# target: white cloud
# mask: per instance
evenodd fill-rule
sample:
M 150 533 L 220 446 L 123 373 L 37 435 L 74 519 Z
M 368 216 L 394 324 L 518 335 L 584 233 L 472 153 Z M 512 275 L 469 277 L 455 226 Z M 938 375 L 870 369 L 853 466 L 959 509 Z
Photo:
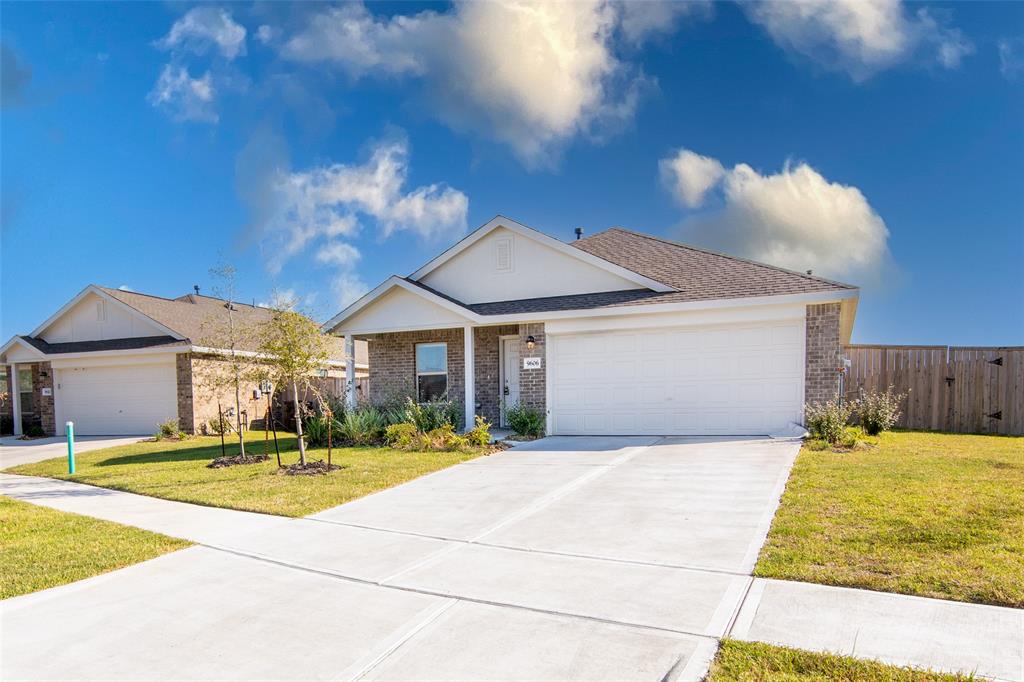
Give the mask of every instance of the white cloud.
M 217 122 L 218 116 L 214 106 L 215 91 L 210 71 L 198 78 L 191 78 L 187 68 L 166 63 L 153 89 L 147 96 L 147 100 L 155 107 L 165 109 L 175 120 L 184 121 Z
M 245 53 L 245 45 L 246 29 L 232 19 L 231 14 L 223 9 L 210 6 L 200 6 L 190 10 L 173 24 L 168 34 L 156 44 L 164 49 L 172 50 L 182 49 L 202 54 L 215 47 L 225 59 L 232 60 Z
M 775 42 L 782 47 L 810 58 L 829 68 L 847 71 L 854 80 L 864 80 L 873 74 L 908 58 L 917 51 L 926 48 L 934 50 L 934 57 L 945 68 L 957 67 L 962 57 L 973 51 L 973 47 L 958 29 L 946 27 L 938 21 L 925 9 L 919 9 L 915 15 L 909 16 L 901 0 L 788 0 L 784 2 L 757 2 L 744 5 L 751 19 L 764 27 Z
M 884 222 L 858 188 L 830 181 L 806 163 L 786 164 L 779 173 L 763 175 L 744 163 L 724 172 L 721 180 L 722 206 L 690 217 L 680 227 L 680 238 L 692 243 L 799 271 L 810 269 L 825 277 L 848 278 L 861 282 L 874 280 L 890 260 L 888 245 L 889 232 Z
M 685 206 L 693 208 L 702 204 L 706 193 L 720 182 L 726 171 L 718 160 L 697 154 L 689 150 L 682 149 L 673 157 L 662 159 L 659 163 L 659 169 L 662 180 L 678 200 Z
M 679 20 L 683 17 L 696 15 L 709 16 L 713 10 L 710 0 L 624 0 L 616 5 L 620 16 L 619 23 L 620 29 L 625 39 L 637 45 L 652 36 L 669 34 L 675 30 Z
M 130 286 L 126 284 L 123 284 L 118 287 L 118 290 L 129 292 L 133 292 L 136 290 Z
M 332 264 L 345 267 L 351 267 L 355 265 L 361 257 L 359 250 L 349 243 L 337 241 L 333 241 L 328 243 L 324 246 L 317 250 L 316 259 L 322 263 Z
M 364 163 L 324 165 L 300 171 L 291 171 L 277 159 L 271 159 L 265 173 L 246 167 L 247 178 L 239 190 L 258 214 L 254 225 L 271 275 L 276 275 L 289 260 L 314 247 L 314 260 L 335 270 L 331 281 L 338 303 L 347 303 L 366 292 L 368 287 L 355 271 L 362 255 L 351 240 L 362 231 L 364 220 L 371 220 L 382 240 L 402 230 L 426 240 L 460 236 L 465 232 L 469 198 L 460 191 L 439 183 L 406 188 L 409 171 L 409 151 L 407 139 L 399 135 L 375 143 Z M 251 159 L 259 164 L 259 148 L 254 148 L 246 152 L 246 166 Z M 272 145 L 272 140 L 259 139 L 255 141 L 260 149 Z
M 599 136 L 602 130 L 632 119 L 639 90 L 649 83 L 638 68 L 622 61 L 615 52 L 617 35 L 634 41 L 655 33 L 684 13 L 681 7 L 660 3 L 649 6 L 658 12 L 658 28 L 631 5 L 596 0 L 539 3 L 516 0 L 457 3 L 449 13 L 426 12 L 377 18 L 363 4 L 348 4 L 315 14 L 302 31 L 283 42 L 282 55 L 295 61 L 332 63 L 352 77 L 419 78 L 424 82 L 428 99 L 438 117 L 455 130 L 481 133 L 509 146 L 529 166 L 551 164 L 568 142 L 578 135 Z
M 370 287 L 357 275 L 351 272 L 343 271 L 334 277 L 331 283 L 331 287 L 338 305 L 343 308 L 347 306 L 368 292 Z
M 1012 80 L 1024 73 L 1024 57 L 1021 53 L 1024 48 L 1024 38 L 1004 39 L 998 41 L 997 45 L 998 49 L 1000 65 L 1000 73 L 1006 78 Z
M 279 29 L 273 27 L 265 24 L 259 26 L 256 33 L 256 37 L 259 42 L 265 45 L 269 44 L 277 38 L 280 32 Z

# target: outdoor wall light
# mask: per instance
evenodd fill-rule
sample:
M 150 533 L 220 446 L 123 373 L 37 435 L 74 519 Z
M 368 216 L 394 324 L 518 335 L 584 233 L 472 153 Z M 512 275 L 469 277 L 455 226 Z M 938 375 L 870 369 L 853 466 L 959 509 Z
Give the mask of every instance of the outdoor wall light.
M 526 338 L 526 345 L 527 349 L 531 351 L 534 349 L 536 341 L 534 336 L 531 335 Z

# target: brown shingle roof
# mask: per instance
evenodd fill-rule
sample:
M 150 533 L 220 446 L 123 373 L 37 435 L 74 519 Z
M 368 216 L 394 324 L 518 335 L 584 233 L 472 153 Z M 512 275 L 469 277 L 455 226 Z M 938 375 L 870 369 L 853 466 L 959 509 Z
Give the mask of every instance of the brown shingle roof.
M 195 294 L 190 294 L 174 299 L 104 287 L 98 288 L 198 346 L 216 346 L 214 339 L 218 325 L 218 318 L 228 314 L 224 299 Z M 242 325 L 255 325 L 269 321 L 273 314 L 273 309 L 236 302 L 233 306 L 237 321 Z M 329 335 L 328 342 L 331 359 L 344 360 L 344 344 L 342 339 Z M 365 343 L 356 342 L 356 364 L 366 364 L 367 352 Z M 254 342 L 243 345 L 242 350 L 257 350 Z
M 672 287 L 678 291 L 661 294 L 657 299 L 645 299 L 641 303 L 661 303 L 853 290 L 857 287 L 740 258 L 717 253 L 620 228 L 612 228 L 589 237 L 571 242 L 573 246 L 593 255 Z M 639 302 L 631 301 L 619 305 L 634 305 Z

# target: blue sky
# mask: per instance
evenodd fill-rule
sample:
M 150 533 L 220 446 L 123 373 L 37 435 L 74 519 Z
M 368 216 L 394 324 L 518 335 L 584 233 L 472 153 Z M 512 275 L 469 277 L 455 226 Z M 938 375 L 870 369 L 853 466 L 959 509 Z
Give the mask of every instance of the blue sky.
M 26 333 L 89 282 L 170 296 L 215 286 L 208 269 L 226 261 L 239 268 L 238 288 L 248 300 L 294 295 L 302 308 L 323 319 L 392 273 L 407 274 L 466 232 L 501 213 L 566 240 L 577 225 L 590 233 L 618 225 L 841 279 L 864 287 L 853 340 L 863 343 L 1024 344 L 1024 3 L 915 4 L 805 1 L 779 4 L 586 2 L 530 8 L 510 4 L 311 4 L 5 3 L 0 7 L 3 50 L 0 167 L 2 226 L 0 335 Z

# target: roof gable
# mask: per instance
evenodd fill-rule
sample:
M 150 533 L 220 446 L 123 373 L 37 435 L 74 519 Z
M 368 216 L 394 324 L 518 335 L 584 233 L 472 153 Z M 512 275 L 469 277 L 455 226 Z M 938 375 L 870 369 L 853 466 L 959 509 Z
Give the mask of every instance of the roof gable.
M 499 215 L 408 277 L 466 304 L 518 299 L 640 289 L 671 291 L 672 287 L 587 252 L 576 249 L 547 235 Z
M 48 343 L 65 343 L 108 340 L 118 338 L 130 338 L 160 336 L 170 336 L 182 338 L 178 333 L 111 294 L 112 290 L 93 285 L 89 285 L 34 330 L 30 336 L 39 338 Z

